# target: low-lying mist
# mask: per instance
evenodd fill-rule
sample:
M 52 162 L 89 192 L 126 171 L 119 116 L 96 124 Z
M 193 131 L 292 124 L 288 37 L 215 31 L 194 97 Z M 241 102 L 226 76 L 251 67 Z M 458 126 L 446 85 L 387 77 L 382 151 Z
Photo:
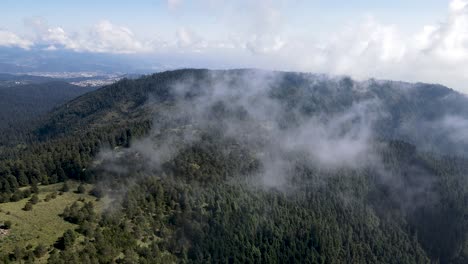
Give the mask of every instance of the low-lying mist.
M 442 87 L 427 85 L 380 81 L 356 82 L 346 77 L 329 77 L 321 75 L 261 71 L 257 70 L 236 70 L 232 71 L 207 71 L 200 75 L 186 75 L 170 83 L 170 100 L 163 102 L 151 94 L 145 106 L 153 111 L 153 125 L 149 134 L 132 142 L 129 148 L 102 151 L 95 162 L 101 173 L 114 175 L 165 175 L 188 174 L 184 177 L 208 180 L 221 176 L 225 181 L 244 181 L 257 187 L 280 190 L 293 190 L 304 185 L 319 185 L 324 178 L 336 175 L 369 175 L 379 185 L 390 186 L 393 191 L 391 197 L 403 208 L 415 208 L 421 203 L 437 200 L 436 195 L 432 195 L 434 173 L 423 166 L 411 163 L 418 151 L 447 150 L 450 144 L 464 143 L 463 131 L 466 127 L 461 118 L 449 115 L 458 106 L 452 105 L 431 114 L 420 108 L 439 106 L 448 95 L 453 96 L 454 92 Z M 415 145 L 417 150 L 411 150 L 405 160 L 397 160 L 408 171 L 389 169 L 388 153 L 394 151 L 388 146 L 401 139 Z M 437 139 L 444 130 L 447 137 L 439 142 L 420 139 Z M 300 168 L 305 169 L 310 177 L 298 176 Z M 421 104 L 421 93 L 428 93 L 429 98 Z M 412 175 L 410 180 L 404 177 L 409 171 Z M 214 170 L 210 167 L 221 167 L 225 169 Z M 459 152 L 467 149 L 460 145 Z M 358 173 L 342 173 L 346 171 L 353 171 Z
M 380 108 L 378 98 L 372 98 L 351 103 L 339 110 L 328 113 L 325 109 L 319 112 L 310 113 L 279 97 L 277 89 L 288 89 L 282 86 L 285 81 L 283 74 L 257 71 L 238 71 L 233 73 L 227 72 L 211 72 L 201 80 L 190 78 L 174 83 L 172 88 L 174 99 L 172 103 L 163 109 L 156 107 L 152 130 L 147 137 L 136 140 L 126 152 L 135 153 L 146 162 L 145 166 L 153 170 L 160 168 L 162 164 L 175 156 L 181 149 L 201 141 L 203 136 L 208 135 L 235 142 L 248 149 L 255 159 L 259 161 L 263 170 L 261 174 L 262 182 L 267 185 L 278 186 L 284 183 L 290 165 L 284 156 L 295 152 L 314 165 L 328 169 L 338 169 L 344 167 L 359 168 L 369 163 L 373 156 L 372 143 L 375 137 L 373 126 L 376 120 L 384 114 Z M 101 154 L 99 159 L 111 160 L 120 155 L 105 153 Z M 312 76 L 304 76 L 310 79 L 310 90 L 319 82 Z M 110 170 L 121 172 L 128 171 L 120 165 L 116 164 Z M 147 104 L 151 107 L 159 104 L 150 99 Z M 229 148 L 221 151 L 229 152 Z
M 407 238 L 418 242 L 435 259 L 449 259 L 459 255 L 465 242 L 465 231 L 467 171 L 465 155 L 468 149 L 466 137 L 468 110 L 468 101 L 464 96 L 442 86 L 373 80 L 357 82 L 345 77 L 333 77 L 301 73 L 272 72 L 252 70 L 212 71 L 200 70 L 188 70 L 166 75 L 154 75 L 149 77 L 157 87 L 149 94 L 143 107 L 151 112 L 152 126 L 145 136 L 132 140 L 128 146 L 102 150 L 94 162 L 94 172 L 99 174 L 99 183 L 115 201 L 108 209 L 130 209 L 118 201 L 125 201 L 134 186 L 137 190 L 152 180 L 191 191 L 191 200 L 206 195 L 213 198 L 208 202 L 201 199 L 202 207 L 210 203 L 208 211 L 216 215 L 216 200 L 230 190 L 237 189 L 240 196 L 269 197 L 273 200 L 292 204 L 320 217 L 327 216 L 339 218 L 351 214 L 360 215 L 356 221 L 374 230 L 392 227 L 404 232 Z M 274 212 L 276 206 L 267 199 L 259 199 L 254 203 L 265 212 Z M 188 199 L 186 193 L 171 193 L 177 199 Z M 443 226 L 443 231 L 433 232 Z

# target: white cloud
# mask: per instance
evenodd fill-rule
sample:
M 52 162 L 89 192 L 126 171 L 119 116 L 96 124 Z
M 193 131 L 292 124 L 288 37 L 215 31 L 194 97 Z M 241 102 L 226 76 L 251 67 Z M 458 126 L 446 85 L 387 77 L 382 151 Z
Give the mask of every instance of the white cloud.
M 447 61 L 459 61 L 468 59 L 468 10 L 467 1 L 457 0 L 453 0 L 450 4 L 449 13 L 447 21 L 438 25 L 426 26 L 423 31 L 419 34 L 417 39 L 420 43 L 425 53 Z
M 248 50 L 255 54 L 268 54 L 276 52 L 280 50 L 284 47 L 286 43 L 284 39 L 281 38 L 281 36 L 261 35 L 254 35 L 251 39 L 247 41 L 245 45 Z
M 198 44 L 202 42 L 202 38 L 192 30 L 184 27 L 182 27 L 176 30 L 176 37 L 177 45 L 182 48 L 185 48 L 193 46 Z
M 351 74 L 365 77 L 367 72 L 372 72 L 376 75 L 376 70 L 383 65 L 399 63 L 403 58 L 407 49 L 401 37 L 394 26 L 387 26 L 381 25 L 372 18 L 368 18 L 362 25 L 351 27 L 335 35 L 329 40 L 323 43 L 319 43 L 318 46 L 310 55 L 317 59 L 311 58 L 312 65 L 305 65 L 305 67 L 310 67 L 335 74 Z M 299 56 L 308 56 L 307 52 L 300 51 Z
M 251 1 L 239 0 L 229 9 L 223 11 L 229 13 L 224 21 L 226 27 L 234 29 L 238 28 L 243 38 L 240 42 L 244 43 L 240 46 L 255 55 L 273 55 L 286 46 L 288 41 L 282 36 L 282 31 L 287 23 L 287 19 L 281 11 L 284 6 L 282 1 L 263 0 L 257 1 Z
M 58 49 L 57 47 L 53 45 L 49 45 L 46 49 L 45 47 L 45 50 L 50 51 L 54 51 Z
M 426 26 L 412 35 L 405 35 L 401 29 L 393 25 L 385 25 L 373 18 L 368 18 L 363 22 L 350 26 L 326 38 L 311 40 L 303 36 L 286 39 L 280 49 L 272 50 L 271 57 L 275 57 L 275 64 L 287 69 L 350 75 L 360 79 L 373 77 L 378 78 L 441 83 L 468 94 L 468 76 L 464 73 L 468 65 L 468 0 L 454 0 L 450 2 L 446 19 L 441 23 Z
M 62 48 L 77 51 L 81 51 L 105 53 L 127 53 L 148 52 L 152 51 L 151 43 L 145 43 L 139 40 L 129 28 L 112 24 L 110 21 L 102 20 L 91 28 L 81 33 L 77 32 L 70 33 L 60 26 L 56 27 L 50 27 L 44 19 L 39 18 L 25 20 L 25 24 L 33 29 L 35 33 L 35 43 L 39 44 L 48 45 L 48 50 Z
M 147 52 L 152 50 L 136 38 L 132 31 L 125 27 L 115 25 L 108 21 L 103 20 L 92 28 L 89 32 L 87 38 L 84 42 L 81 48 L 87 51 L 97 52 L 126 53 Z
M 462 11 L 466 8 L 467 4 L 467 1 L 463 0 L 452 0 L 450 3 L 449 7 L 452 12 L 455 12 Z
M 59 26 L 55 27 L 50 27 L 46 19 L 42 17 L 32 17 L 24 19 L 24 24 L 33 31 L 33 40 L 36 44 L 40 44 L 49 45 L 50 47 L 55 46 L 53 47 L 59 46 L 63 47 L 67 49 L 77 49 L 77 43 L 67 34 L 63 28 Z
M 33 42 L 30 41 L 19 36 L 12 32 L 2 29 L 0 29 L 0 46 L 13 47 L 19 47 L 25 49 L 29 49 L 32 45 L 33 47 Z
M 67 49 L 75 50 L 79 50 L 80 46 L 77 40 L 74 39 L 67 34 L 63 28 L 59 27 L 56 27 L 52 28 L 48 28 L 44 33 L 42 36 L 42 41 L 45 43 L 52 45 L 57 45 L 62 46 Z
M 128 27 L 115 25 L 105 19 L 89 29 L 78 32 L 68 32 L 65 28 L 58 26 L 49 26 L 43 18 L 33 18 L 24 22 L 35 30 L 37 36 L 30 40 L 22 38 L 9 31 L 0 31 L 0 44 L 28 48 L 34 43 L 43 45 L 53 49 L 63 48 L 78 51 L 113 53 L 155 53 L 169 55 L 176 53 L 196 53 L 202 55 L 197 57 L 200 67 L 216 67 L 215 63 L 207 64 L 202 58 L 215 58 L 226 65 L 248 66 L 274 69 L 307 71 L 336 74 L 346 74 L 360 79 L 369 77 L 414 81 L 435 82 L 444 84 L 468 93 L 468 77 L 464 69 L 468 68 L 468 0 L 452 0 L 448 5 L 446 19 L 441 22 L 425 26 L 412 34 L 404 34 L 404 30 L 394 25 L 382 24 L 377 19 L 369 17 L 316 39 L 315 32 L 292 34 L 288 18 L 283 12 L 286 7 L 290 7 L 290 2 L 282 0 L 232 1 L 200 0 L 198 12 L 207 12 L 200 14 L 211 18 L 220 25 L 216 28 L 200 28 L 204 25 L 174 25 L 175 34 L 171 37 L 162 38 L 156 36 L 145 39 L 138 37 Z M 183 0 L 167 0 L 168 7 L 172 9 L 189 8 L 183 5 Z M 197 27 L 198 32 L 193 31 L 192 27 Z M 308 27 L 304 21 L 304 31 Z

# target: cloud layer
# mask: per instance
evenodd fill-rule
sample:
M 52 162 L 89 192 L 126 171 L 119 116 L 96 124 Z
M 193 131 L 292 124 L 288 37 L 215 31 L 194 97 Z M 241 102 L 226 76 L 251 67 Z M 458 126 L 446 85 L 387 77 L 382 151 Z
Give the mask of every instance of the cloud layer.
M 64 27 L 50 26 L 42 19 L 30 19 L 26 24 L 35 32 L 34 37 L 23 37 L 6 30 L 0 30 L 0 46 L 15 46 L 26 49 L 39 45 L 44 46 L 51 50 L 64 49 L 82 52 L 117 53 L 131 54 L 136 53 L 161 54 L 168 56 L 172 54 L 199 54 L 197 64 L 201 67 L 222 67 L 229 64 L 238 67 L 254 67 L 287 70 L 309 71 L 341 75 L 345 74 L 361 79 L 373 77 L 379 78 L 442 83 L 467 93 L 468 88 L 464 85 L 468 80 L 463 71 L 468 65 L 468 0 L 453 0 L 449 3 L 445 19 L 441 22 L 425 26 L 412 34 L 403 34 L 403 30 L 394 25 L 383 24 L 371 16 L 358 21 L 319 38 L 312 32 L 297 35 L 291 34 L 289 19 L 282 11 L 288 3 L 282 0 L 238 1 L 221 2 L 209 0 L 201 0 L 196 4 L 205 6 L 204 16 L 216 17 L 223 30 L 223 34 L 193 25 L 176 26 L 172 37 L 157 35 L 137 36 L 130 28 L 103 20 L 91 27 L 80 32 L 69 32 Z M 167 0 L 167 6 L 170 13 L 175 15 L 182 10 L 191 8 L 184 0 Z M 208 58 L 215 58 L 219 61 L 229 62 L 221 65 L 207 64 Z M 182 67 L 188 65 L 176 65 Z
M 29 40 L 23 38 L 19 36 L 12 32 L 2 29 L 0 29 L 0 46 L 13 47 L 19 47 L 25 49 L 29 49 L 32 45 L 33 47 L 33 42 Z
M 129 53 L 148 52 L 152 50 L 148 45 L 138 40 L 130 29 L 126 27 L 115 25 L 106 20 L 102 20 L 84 33 L 80 33 L 76 32 L 70 33 L 61 27 L 52 27 L 48 25 L 47 21 L 41 18 L 33 18 L 25 21 L 25 24 L 35 32 L 34 43 L 47 46 L 49 50 L 64 49 L 80 52 L 115 53 Z

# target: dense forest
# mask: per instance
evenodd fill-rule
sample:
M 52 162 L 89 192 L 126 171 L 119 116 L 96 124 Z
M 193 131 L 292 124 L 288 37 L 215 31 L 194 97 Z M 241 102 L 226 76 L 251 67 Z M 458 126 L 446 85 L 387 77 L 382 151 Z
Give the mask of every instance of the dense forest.
M 90 193 L 98 199 L 109 196 L 112 200 L 103 211 L 96 210 L 94 203 L 78 201 L 65 208 L 60 217 L 77 227 L 66 231 L 53 247 L 18 248 L 1 256 L 5 262 L 32 261 L 48 251 L 48 263 L 429 263 L 466 263 L 468 259 L 468 181 L 467 141 L 463 137 L 463 125 L 468 119 L 468 98 L 443 86 L 372 80 L 360 82 L 345 78 L 309 74 L 250 70 L 214 71 L 186 69 L 153 74 L 134 80 L 124 80 L 82 95 L 49 111 L 35 123 L 18 129 L 16 133 L 2 129 L 2 137 L 9 140 L 0 146 L 0 202 L 7 203 L 29 198 L 33 207 L 38 187 L 73 180 L 94 185 Z M 21 111 L 9 115 L 22 116 Z
M 9 87 L 27 84 L 34 84 L 57 81 L 55 79 L 47 77 L 28 75 L 16 75 L 4 73 L 0 73 L 0 86 L 3 87 Z
M 54 108 L 60 106 L 68 101 L 88 92 L 92 91 L 96 88 L 88 87 L 78 87 L 62 81 L 56 81 L 44 77 L 0 75 L 0 131 L 2 131 L 2 138 L 0 141 L 3 144 L 10 144 L 10 140 L 14 140 L 26 130 L 27 131 L 33 127 L 32 123 L 36 122 L 45 114 Z M 15 83 L 22 83 L 16 86 Z M 14 84 L 9 85 L 10 81 Z

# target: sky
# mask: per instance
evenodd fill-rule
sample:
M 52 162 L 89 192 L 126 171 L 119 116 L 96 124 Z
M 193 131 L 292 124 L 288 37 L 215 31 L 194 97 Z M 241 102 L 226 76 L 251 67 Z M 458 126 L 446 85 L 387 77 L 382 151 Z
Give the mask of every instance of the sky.
M 278 70 L 302 71 L 338 75 L 349 75 L 357 79 L 377 78 L 418 82 L 440 83 L 468 94 L 468 75 L 464 72 L 468 65 L 468 0 L 395 0 L 391 1 L 363 0 L 241 0 L 82 0 L 78 1 L 40 0 L 0 0 L 0 46 L 17 47 L 24 49 L 65 50 L 76 52 L 122 54 L 153 57 L 178 58 L 176 67 L 193 66 L 216 68 L 234 68 L 251 67 Z

